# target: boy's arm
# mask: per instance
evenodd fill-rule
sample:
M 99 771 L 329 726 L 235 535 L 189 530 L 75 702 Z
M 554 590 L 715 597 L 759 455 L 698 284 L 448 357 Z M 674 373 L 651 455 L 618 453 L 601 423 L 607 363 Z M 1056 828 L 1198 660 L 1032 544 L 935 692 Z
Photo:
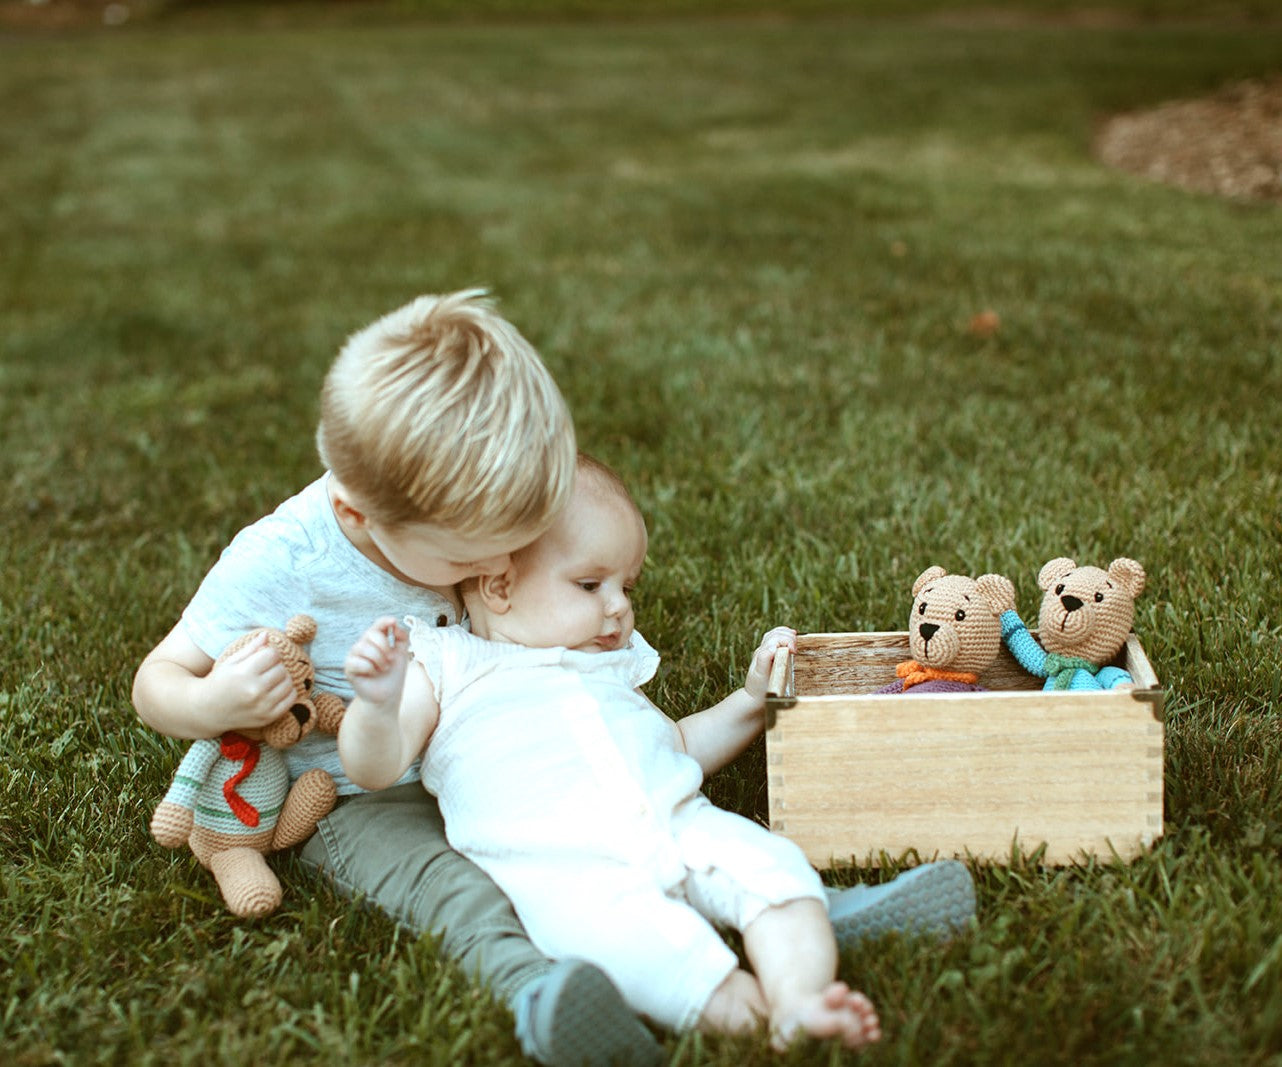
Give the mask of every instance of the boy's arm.
M 145 657 L 134 678 L 133 703 L 140 718 L 158 732 L 175 738 L 196 739 L 215 737 L 229 730 L 264 727 L 287 712 L 294 703 L 295 691 L 291 677 L 265 640 L 255 641 L 217 663 L 191 640 L 179 624 Z
M 439 705 L 431 682 L 423 665 L 409 658 L 408 633 L 389 617 L 377 621 L 351 648 L 344 669 L 356 693 L 344 717 L 338 736 L 338 750 L 346 775 L 360 787 L 372 790 L 386 788 L 399 780 L 428 744 L 439 718 Z
M 675 725 L 685 751 L 700 764 L 706 777 L 723 768 L 744 752 L 764 728 L 765 697 L 771 668 L 777 649 L 786 647 L 795 652 L 796 632 L 790 628 L 780 627 L 767 632 L 755 653 L 744 686 L 714 706 L 681 719 Z

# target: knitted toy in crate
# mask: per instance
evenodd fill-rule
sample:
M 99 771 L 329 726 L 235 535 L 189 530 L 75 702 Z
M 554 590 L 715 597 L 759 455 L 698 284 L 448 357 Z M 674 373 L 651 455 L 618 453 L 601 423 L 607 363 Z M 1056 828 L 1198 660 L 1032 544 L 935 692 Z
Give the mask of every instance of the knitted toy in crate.
M 281 750 L 296 744 L 315 727 L 336 734 L 345 706 L 335 694 L 313 692 L 314 668 L 304 646 L 314 638 L 317 624 L 307 615 L 295 615 L 282 631 L 263 627 L 236 640 L 219 656 L 221 661 L 262 635 L 293 679 L 296 701 L 290 710 L 265 728 L 227 732 L 217 738 L 194 741 L 177 770 L 173 783 L 151 819 L 150 830 L 156 841 L 167 848 L 189 846 L 200 863 L 212 872 L 230 912 L 244 919 L 270 915 L 283 897 L 279 881 L 267 863 L 264 855 L 304 842 L 334 806 L 337 791 L 332 777 L 322 769 L 307 770 L 291 787 L 286 760 Z
M 899 663 L 896 669 L 898 680 L 875 692 L 917 694 L 947 692 L 983 691 L 978 684 L 979 675 L 995 661 L 1001 649 L 1000 605 L 1014 598 L 1014 587 L 1008 579 L 998 574 L 985 574 L 976 579 L 961 575 L 950 575 L 941 567 L 933 566 L 924 571 L 913 584 L 914 600 L 908 623 L 909 646 L 914 659 Z
M 1043 565 L 1038 577 L 1038 586 L 1045 591 L 1040 609 L 1038 639 L 1033 638 L 1016 612 L 1013 595 L 1002 610 L 1002 638 L 1017 661 L 1032 674 L 1045 679 L 1044 690 L 1099 690 L 1133 686 L 1133 679 L 1124 669 L 1110 664 L 1125 645 L 1134 620 L 1134 601 L 1144 590 L 1146 577 L 1143 567 L 1136 561 L 1123 557 L 1112 560 L 1107 571 L 1093 566 L 1078 567 L 1072 559 L 1056 558 Z

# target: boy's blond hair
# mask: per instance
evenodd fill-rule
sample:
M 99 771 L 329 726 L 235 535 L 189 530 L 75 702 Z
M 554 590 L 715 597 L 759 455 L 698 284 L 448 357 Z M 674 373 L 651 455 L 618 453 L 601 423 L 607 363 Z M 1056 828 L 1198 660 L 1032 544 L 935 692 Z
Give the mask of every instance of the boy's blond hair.
M 392 527 L 425 522 L 464 536 L 503 536 L 517 532 L 541 533 L 566 503 L 573 485 L 576 450 L 572 421 L 561 394 L 533 346 L 496 312 L 483 290 L 473 289 L 446 295 L 424 295 L 350 336 L 325 379 L 317 438 L 319 457 L 371 518 Z

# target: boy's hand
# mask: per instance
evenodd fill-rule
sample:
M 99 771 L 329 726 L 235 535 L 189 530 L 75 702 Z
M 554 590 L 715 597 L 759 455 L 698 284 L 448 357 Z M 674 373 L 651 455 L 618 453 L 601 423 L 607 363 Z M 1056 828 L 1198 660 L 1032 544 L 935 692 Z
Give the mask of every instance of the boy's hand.
M 390 616 L 379 619 L 358 639 L 349 652 L 344 665 L 345 673 L 358 698 L 368 704 L 378 706 L 391 705 L 394 711 L 399 704 L 409 660 L 408 632 Z
M 755 652 L 743 687 L 754 700 L 763 701 L 766 695 L 772 665 L 779 648 L 786 648 L 795 654 L 796 648 L 796 631 L 789 627 L 776 627 L 765 634 L 758 648 Z
M 265 727 L 290 711 L 297 699 L 294 681 L 263 634 L 226 658 L 216 661 L 203 683 L 202 702 L 208 707 L 208 719 L 215 735 L 231 730 Z

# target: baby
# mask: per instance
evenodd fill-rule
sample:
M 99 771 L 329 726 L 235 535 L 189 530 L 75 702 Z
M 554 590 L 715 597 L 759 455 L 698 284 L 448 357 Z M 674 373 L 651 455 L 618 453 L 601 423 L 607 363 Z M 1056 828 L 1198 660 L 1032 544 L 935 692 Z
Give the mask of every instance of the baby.
M 487 871 L 510 897 L 534 944 L 553 957 L 588 959 L 606 971 L 635 1010 L 669 1028 L 737 1032 L 768 1022 L 773 1046 L 781 1050 L 802 1034 L 857 1048 L 880 1039 L 879 1019 L 869 1000 L 836 979 L 837 950 L 821 882 L 798 848 L 745 818 L 716 808 L 702 795 L 699 756 L 726 742 L 714 725 L 760 712 L 775 649 L 795 643 L 795 632 L 782 627 L 767 634 L 753 657 L 745 686 L 714 707 L 674 723 L 637 691 L 657 670 L 658 655 L 633 628 L 631 597 L 648 549 L 644 520 L 626 489 L 609 468 L 581 456 L 572 501 L 545 536 L 514 554 L 509 570 L 467 582 L 463 592 L 473 631 L 410 621 L 408 632 L 390 618 L 379 619 L 352 648 L 345 667 L 357 695 L 340 730 L 339 751 L 350 778 L 369 789 L 391 784 L 421 753 L 423 784 L 440 799 L 450 843 Z M 739 929 L 753 973 L 744 970 L 712 926 L 717 921 Z

